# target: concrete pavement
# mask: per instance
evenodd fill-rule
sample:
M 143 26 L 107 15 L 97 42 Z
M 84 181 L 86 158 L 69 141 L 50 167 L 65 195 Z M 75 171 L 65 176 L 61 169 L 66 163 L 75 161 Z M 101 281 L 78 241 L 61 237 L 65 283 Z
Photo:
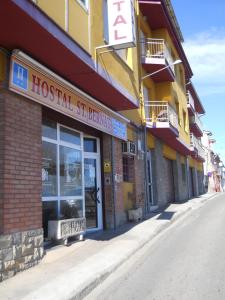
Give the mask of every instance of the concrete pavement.
M 39 265 L 24 272 L 19 273 L 14 277 L 0 283 L 0 299 L 27 300 L 48 300 L 55 299 L 60 300 L 77 299 L 81 299 L 106 278 L 124 262 L 147 243 L 151 240 L 160 232 L 178 219 L 192 209 L 196 209 L 202 206 L 205 201 L 213 198 L 216 194 L 206 194 L 182 204 L 172 204 L 163 212 L 152 214 L 149 219 L 137 224 L 127 224 L 116 231 L 106 231 L 106 232 L 88 235 L 85 241 L 72 244 L 70 247 L 60 246 L 47 250 L 47 254 Z
M 153 241 L 148 243 L 126 262 L 108 278 L 88 295 L 84 300 L 116 300 L 120 299 L 133 300 L 220 300 L 225 299 L 225 287 L 224 283 L 225 271 L 225 228 L 224 224 L 225 216 L 225 194 L 221 193 L 211 201 L 208 201 L 201 209 L 192 211 L 188 216 L 181 218 L 166 230 L 162 231 Z

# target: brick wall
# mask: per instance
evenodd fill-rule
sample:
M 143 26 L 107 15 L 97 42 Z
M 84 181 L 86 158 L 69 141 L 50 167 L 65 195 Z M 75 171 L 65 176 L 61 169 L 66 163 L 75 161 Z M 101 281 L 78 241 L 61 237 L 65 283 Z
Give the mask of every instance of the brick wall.
M 6 91 L 2 91 L 0 97 L 0 126 L 0 137 L 1 141 L 0 145 L 0 183 L 2 187 L 0 197 L 0 213 L 1 219 L 0 234 L 8 234 L 42 227 L 41 179 L 41 158 L 42 154 L 41 141 L 41 105 Z
M 108 173 L 104 173 L 104 202 L 105 224 L 106 228 L 113 228 L 115 224 L 114 223 L 114 210 L 115 208 L 116 219 L 116 227 L 117 227 L 126 222 L 127 218 L 126 214 L 124 210 L 123 192 L 122 187 L 122 176 L 123 172 L 122 165 L 122 153 L 121 140 L 113 138 L 113 162 L 112 159 L 112 137 L 106 134 L 103 134 L 103 140 L 102 138 L 103 146 L 103 161 L 110 161 L 112 170 L 114 169 L 114 174 L 121 175 L 121 182 L 114 181 L 112 177 L 112 172 Z M 113 201 L 113 192 L 115 199 L 115 207 Z M 111 165 L 114 163 L 114 166 Z M 113 183 L 114 182 L 114 186 Z
M 3 230 L 3 154 L 4 156 L 3 147 L 3 142 L 4 129 L 3 125 L 4 125 L 3 119 L 4 111 L 4 105 L 3 96 L 0 92 L 0 235 Z

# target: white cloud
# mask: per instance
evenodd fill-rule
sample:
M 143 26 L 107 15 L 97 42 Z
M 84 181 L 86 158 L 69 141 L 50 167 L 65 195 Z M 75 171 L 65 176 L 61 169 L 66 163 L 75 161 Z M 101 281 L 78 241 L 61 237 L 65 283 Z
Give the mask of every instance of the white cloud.
M 194 74 L 193 80 L 196 84 L 200 95 L 201 96 L 220 94 L 225 94 L 225 28 L 215 28 L 215 27 L 205 32 L 201 32 L 186 40 L 184 44 L 184 48 Z

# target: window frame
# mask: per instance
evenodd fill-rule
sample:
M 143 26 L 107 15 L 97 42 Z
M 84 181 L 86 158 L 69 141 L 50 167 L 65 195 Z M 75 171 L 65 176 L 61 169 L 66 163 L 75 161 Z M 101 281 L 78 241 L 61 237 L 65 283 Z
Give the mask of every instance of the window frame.
M 84 159 L 83 142 L 84 138 L 83 133 L 70 127 L 64 125 L 56 122 L 57 127 L 56 128 L 57 132 L 57 136 L 56 140 L 42 136 L 42 142 L 47 142 L 56 145 L 56 166 L 57 188 L 57 195 L 55 196 L 42 196 L 42 201 L 45 202 L 53 201 L 57 201 L 57 215 L 59 218 L 60 214 L 60 210 L 61 206 L 60 203 L 61 201 L 70 200 L 82 200 L 83 206 L 83 218 L 85 215 L 85 197 L 84 176 Z M 66 147 L 71 149 L 78 150 L 81 152 L 81 159 L 82 179 L 81 183 L 82 191 L 81 195 L 75 196 L 62 196 L 60 192 L 60 146 Z M 66 128 L 70 130 L 80 134 L 80 138 L 81 142 L 80 145 L 78 145 L 60 140 L 60 128 Z

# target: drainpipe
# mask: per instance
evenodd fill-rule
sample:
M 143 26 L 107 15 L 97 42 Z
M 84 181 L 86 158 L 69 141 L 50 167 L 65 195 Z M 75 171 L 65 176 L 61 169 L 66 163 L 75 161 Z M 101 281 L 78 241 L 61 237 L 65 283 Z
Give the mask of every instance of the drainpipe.
M 112 172 L 112 196 L 113 212 L 113 216 L 114 230 L 116 230 L 116 203 L 115 186 L 115 166 L 114 162 L 115 164 L 114 155 L 115 151 L 114 150 L 114 138 L 112 135 L 111 140 L 111 156 Z
M 149 204 L 149 197 L 148 180 L 147 163 L 147 134 L 146 125 L 143 125 L 144 129 L 144 161 L 145 164 L 144 169 L 144 177 L 145 189 L 145 193 L 144 197 L 145 201 L 145 214 L 146 216 L 150 209 Z
M 190 195 L 190 182 L 189 177 L 190 179 L 189 175 L 190 169 L 189 168 L 189 164 L 188 157 L 186 157 L 186 161 L 187 175 L 187 180 L 188 194 L 188 200 L 189 200 L 191 196 Z

